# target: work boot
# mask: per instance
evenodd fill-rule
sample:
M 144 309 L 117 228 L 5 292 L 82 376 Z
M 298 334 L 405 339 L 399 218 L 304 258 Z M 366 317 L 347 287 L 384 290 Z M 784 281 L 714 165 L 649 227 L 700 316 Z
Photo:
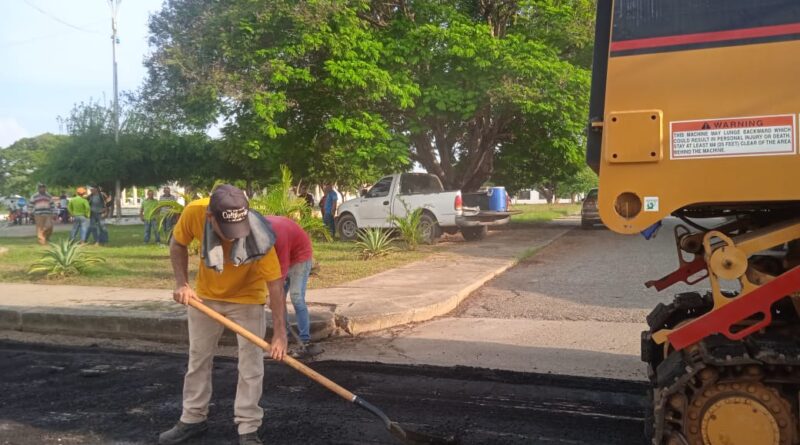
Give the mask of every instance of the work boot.
M 302 359 L 310 357 L 307 346 L 308 342 L 302 342 L 297 345 L 289 348 L 287 354 L 296 359 Z
M 159 445 L 176 445 L 184 442 L 189 439 L 197 436 L 206 432 L 208 428 L 208 423 L 204 421 L 197 423 L 193 423 L 189 424 L 178 421 L 171 429 L 160 434 L 158 441 Z
M 263 443 L 259 436 L 257 432 L 253 432 L 251 433 L 239 435 L 239 445 L 263 445 Z
M 309 341 L 305 341 L 300 343 L 299 345 L 294 348 L 290 348 L 289 355 L 297 359 L 304 359 L 313 357 L 322 353 L 325 350 L 317 344 Z
M 313 343 L 309 341 L 310 342 L 304 342 L 304 345 L 305 349 L 309 356 L 315 356 L 320 354 L 324 352 L 324 349 L 317 343 Z

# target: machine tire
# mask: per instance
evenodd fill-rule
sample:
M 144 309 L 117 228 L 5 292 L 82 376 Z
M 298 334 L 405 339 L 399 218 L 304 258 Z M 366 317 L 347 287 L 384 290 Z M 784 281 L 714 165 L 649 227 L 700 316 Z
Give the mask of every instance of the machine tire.
M 594 229 L 593 228 L 594 226 L 592 222 L 588 220 L 582 219 L 581 222 L 581 229 L 586 230 Z
M 481 240 L 485 238 L 488 232 L 488 228 L 485 226 L 477 226 L 473 227 L 462 227 L 461 230 L 463 236 L 465 240 L 470 241 L 477 241 Z
M 797 314 L 791 308 L 781 311 L 777 323 L 743 341 L 730 340 L 721 335 L 712 335 L 681 351 L 654 344 L 651 335 L 662 328 L 675 328 L 712 310 L 713 302 L 709 293 L 687 292 L 677 295 L 670 304 L 658 304 L 647 318 L 650 329 L 642 334 L 642 360 L 648 364 L 648 377 L 652 385 L 648 390 L 649 410 L 645 413 L 644 431 L 649 443 L 657 445 L 687 444 L 694 445 L 714 445 L 722 442 L 704 439 L 705 425 L 720 431 L 718 420 L 747 418 L 746 424 L 772 425 L 769 442 L 784 445 L 797 445 L 798 441 L 797 393 L 800 383 L 798 373 L 784 372 L 796 363 L 794 357 L 800 357 L 800 347 L 793 340 L 798 337 Z M 742 439 L 739 433 L 740 440 L 732 443 L 754 443 L 751 438 Z M 718 417 L 719 411 L 726 417 Z
M 348 213 L 343 215 L 339 217 L 337 224 L 337 233 L 340 239 L 344 241 L 355 241 L 357 238 L 359 229 L 356 222 L 355 217 Z
M 422 233 L 422 239 L 424 244 L 435 244 L 441 235 L 441 230 L 435 217 L 427 213 L 423 213 L 420 218 L 419 227 Z

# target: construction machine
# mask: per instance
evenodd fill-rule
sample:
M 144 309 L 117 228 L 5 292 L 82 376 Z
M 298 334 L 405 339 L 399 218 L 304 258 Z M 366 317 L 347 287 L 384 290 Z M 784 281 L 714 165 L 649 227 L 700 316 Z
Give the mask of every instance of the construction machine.
M 711 289 L 680 293 L 671 302 L 658 304 L 646 319 L 650 329 L 642 333 L 642 359 L 648 366 L 650 407 L 646 419 L 646 433 L 655 445 L 800 445 L 800 266 L 800 156 L 798 152 L 797 122 L 800 111 L 800 0 L 598 0 L 596 38 L 586 162 L 599 174 L 599 212 L 604 224 L 614 232 L 652 237 L 666 217 L 680 219 L 673 232 L 679 268 L 646 284 L 660 291 L 680 282 Z

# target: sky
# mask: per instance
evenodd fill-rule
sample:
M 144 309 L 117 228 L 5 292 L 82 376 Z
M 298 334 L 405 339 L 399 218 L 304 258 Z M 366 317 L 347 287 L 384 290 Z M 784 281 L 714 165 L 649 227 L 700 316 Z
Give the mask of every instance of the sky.
M 0 16 L 0 115 L 0 147 L 7 147 L 19 138 L 35 136 L 45 132 L 62 133 L 56 117 L 67 116 L 74 105 L 91 99 L 111 103 L 113 99 L 111 28 L 111 9 L 107 0 L 0 0 L 3 12 Z M 142 84 L 146 76 L 143 62 L 149 51 L 147 40 L 149 15 L 160 10 L 162 0 L 122 0 L 119 5 L 118 20 L 118 36 L 120 41 L 117 50 L 119 92 L 134 90 Z

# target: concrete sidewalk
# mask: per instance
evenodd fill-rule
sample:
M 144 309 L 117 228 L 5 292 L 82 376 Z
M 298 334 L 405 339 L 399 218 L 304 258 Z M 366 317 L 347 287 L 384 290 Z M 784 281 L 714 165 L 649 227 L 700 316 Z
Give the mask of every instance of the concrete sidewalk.
M 306 298 L 312 316 L 312 337 L 318 340 L 335 334 L 353 335 L 431 319 L 449 313 L 466 297 L 494 277 L 516 264 L 520 258 L 529 255 L 560 237 L 575 225 L 556 223 L 537 227 L 493 232 L 485 241 L 474 243 L 461 243 L 445 252 L 435 254 L 424 260 L 336 287 L 309 291 Z M 187 340 L 185 308 L 172 302 L 170 290 L 0 283 L 0 329 L 94 337 L 125 338 L 171 342 L 182 342 Z M 290 322 L 294 316 L 289 303 Z M 229 335 L 225 341 L 230 342 L 234 339 Z

